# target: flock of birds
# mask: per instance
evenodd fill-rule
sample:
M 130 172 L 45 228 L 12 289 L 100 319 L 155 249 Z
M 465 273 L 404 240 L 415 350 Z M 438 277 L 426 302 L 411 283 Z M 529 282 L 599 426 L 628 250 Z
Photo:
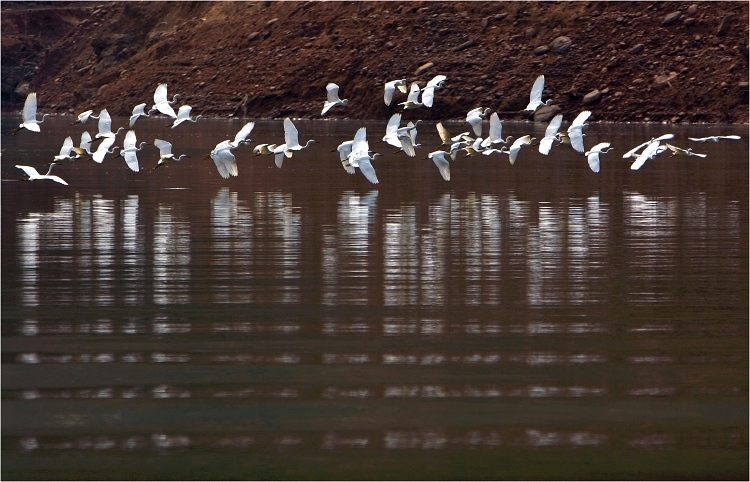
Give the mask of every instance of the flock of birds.
M 537 145 L 541 154 L 548 155 L 555 144 L 566 144 L 585 157 L 592 172 L 600 171 L 600 156 L 614 149 L 609 142 L 601 142 L 588 149 L 584 147 L 584 131 L 591 111 L 580 112 L 565 131 L 561 130 L 563 115 L 558 113 L 549 123 L 542 138 L 535 144 L 536 139 L 527 134 L 514 140 L 512 136 L 502 138 L 502 123 L 497 113 L 488 108 L 478 107 L 467 113 L 465 122 L 471 129 L 452 136 L 441 121 L 435 125 L 442 142 L 436 150 L 427 155 L 434 163 L 443 179 L 450 181 L 450 166 L 461 151 L 467 155 L 507 155 L 510 163 L 514 164 L 522 147 Z M 121 148 L 115 145 L 117 137 L 126 127 L 122 126 L 112 132 L 112 118 L 105 107 L 95 116 L 92 109 L 81 113 L 71 125 L 97 118 L 98 132 L 93 139 L 87 130 L 82 133 L 79 145 L 75 146 L 71 136 L 65 139 L 60 152 L 50 163 L 46 174 L 40 174 L 33 166 L 15 165 L 26 173 L 28 180 L 49 180 L 67 185 L 66 181 L 51 172 L 54 166 L 87 158 L 101 164 L 107 155 L 123 157 L 131 171 L 140 172 L 138 154 L 149 142 L 138 143 L 134 127 L 139 118 L 157 114 L 172 118 L 171 129 L 188 122 L 196 123 L 201 116 L 191 117 L 191 106 L 182 104 L 176 112 L 173 107 L 181 96 L 177 93 L 169 101 L 166 84 L 159 84 L 154 93 L 152 107 L 146 111 L 146 103 L 139 104 L 133 109 Z M 384 84 L 384 103 L 390 107 L 397 91 L 407 95 L 406 100 L 398 104 L 404 110 L 432 107 L 436 92 L 443 88 L 448 77 L 438 74 L 423 87 L 401 78 Z M 372 161 L 381 155 L 370 150 L 365 127 L 360 127 L 353 139 L 342 142 L 337 148 L 339 159 L 347 173 L 354 174 L 357 169 L 373 184 L 379 183 Z M 253 121 L 246 123 L 233 138 L 221 141 L 204 158 L 213 160 L 220 175 L 226 179 L 239 174 L 233 150 L 253 142 L 248 138 L 254 127 Z M 413 158 L 421 144 L 416 141 L 418 120 L 402 126 L 402 112 L 397 112 L 390 117 L 382 141 Z M 663 142 L 673 138 L 674 134 L 666 134 L 647 141 L 629 150 L 622 157 L 635 159 L 629 168 L 639 170 L 646 162 L 667 151 L 673 155 L 707 156 Z M 303 146 L 299 141 L 299 132 L 290 118 L 284 118 L 284 144 L 256 144 L 253 155 L 273 155 L 277 167 L 281 169 L 284 159 L 316 142 L 310 138 Z M 45 114 L 37 121 L 37 93 L 30 93 L 25 100 L 21 124 L 12 133 L 24 130 L 40 132 L 40 126 L 49 114 Z M 172 143 L 162 139 L 154 139 L 153 144 L 159 151 L 159 159 L 151 171 L 189 156 L 172 154 Z M 545 78 L 541 74 L 534 82 L 525 111 L 532 112 L 553 100 L 542 101 Z M 347 105 L 348 99 L 340 99 L 338 85 L 330 82 L 326 87 L 327 96 L 320 116 L 325 115 L 334 107 Z M 688 138 L 695 142 L 718 141 L 722 139 L 741 139 L 735 135 Z M 484 121 L 489 117 L 489 129 L 486 137 L 482 136 Z M 94 149 L 91 144 L 98 141 L 98 146 Z

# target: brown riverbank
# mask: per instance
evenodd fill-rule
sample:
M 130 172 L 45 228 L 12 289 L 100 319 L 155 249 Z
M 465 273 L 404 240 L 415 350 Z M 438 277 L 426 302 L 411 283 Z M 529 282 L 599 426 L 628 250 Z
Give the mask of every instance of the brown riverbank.
M 593 110 L 595 121 L 748 123 L 748 2 L 190 2 L 2 2 L 2 103 L 4 111 L 20 111 L 26 92 L 37 91 L 40 112 L 73 113 L 106 107 L 114 115 L 128 115 L 136 103 L 151 103 L 155 85 L 166 81 L 170 92 L 183 94 L 180 102 L 192 105 L 194 114 L 264 118 L 292 117 L 319 118 L 327 82 L 336 82 L 349 105 L 332 109 L 327 118 L 386 119 L 406 96 L 398 96 L 390 108 L 382 102 L 382 83 L 401 77 L 423 84 L 437 74 L 447 75 L 446 88 L 437 93 L 433 109 L 421 109 L 417 117 L 424 119 L 463 118 L 467 110 L 481 105 L 499 111 L 508 121 L 532 118 L 523 112 L 533 80 L 541 73 L 547 77 L 545 92 L 568 118 L 583 109 Z

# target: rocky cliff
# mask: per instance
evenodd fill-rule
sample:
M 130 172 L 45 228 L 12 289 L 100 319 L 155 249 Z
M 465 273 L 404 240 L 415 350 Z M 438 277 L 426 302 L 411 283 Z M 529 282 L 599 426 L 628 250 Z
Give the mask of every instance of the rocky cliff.
M 447 75 L 446 87 L 437 93 L 434 108 L 420 110 L 420 119 L 462 118 L 468 110 L 481 105 L 499 111 L 508 121 L 532 118 L 523 112 L 533 80 L 541 73 L 546 75 L 545 99 L 551 97 L 556 108 L 569 115 L 591 108 L 595 120 L 748 123 L 748 2 L 331 2 L 2 2 L 2 110 L 18 112 L 28 91 L 38 92 L 40 112 L 73 113 L 106 107 L 114 115 L 128 115 L 136 103 L 151 102 L 156 84 L 167 82 L 170 94 L 182 93 L 181 103 L 192 104 L 194 114 L 259 118 L 320 117 L 327 82 L 336 82 L 349 105 L 332 109 L 328 118 L 384 119 L 397 109 L 383 104 L 382 87 L 387 80 L 403 78 L 423 84 L 437 73 Z M 398 94 L 393 104 L 406 99 Z

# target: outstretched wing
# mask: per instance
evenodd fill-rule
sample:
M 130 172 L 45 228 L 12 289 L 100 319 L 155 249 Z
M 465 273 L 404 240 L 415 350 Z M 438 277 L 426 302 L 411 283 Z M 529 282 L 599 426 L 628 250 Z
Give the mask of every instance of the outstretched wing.
M 234 144 L 237 145 L 241 142 L 245 141 L 248 135 L 250 134 L 254 127 L 254 122 L 251 121 L 247 123 L 239 130 L 235 136 L 234 140 Z

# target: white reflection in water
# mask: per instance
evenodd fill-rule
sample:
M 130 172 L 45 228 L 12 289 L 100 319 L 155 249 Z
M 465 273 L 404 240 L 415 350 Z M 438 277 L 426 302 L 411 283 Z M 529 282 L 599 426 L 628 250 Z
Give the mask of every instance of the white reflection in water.
M 29 306 L 33 307 L 38 306 L 40 301 L 39 284 L 39 234 L 40 230 L 39 217 L 36 213 L 32 213 L 25 219 L 19 220 L 17 230 L 19 238 L 18 245 L 18 251 L 20 275 L 21 295 L 21 303 L 25 306 Z
M 673 297 L 668 288 L 674 275 L 674 265 L 677 255 L 678 242 L 676 233 L 678 212 L 676 200 L 669 198 L 652 198 L 636 193 L 625 193 L 623 205 L 624 214 L 624 259 L 629 269 L 627 275 L 630 281 L 631 290 L 628 294 L 635 304 L 672 301 Z
M 91 200 L 92 226 L 92 257 L 95 273 L 93 281 L 95 301 L 101 305 L 111 305 L 114 301 L 114 271 L 115 243 L 116 237 L 114 209 L 114 201 L 103 199 L 98 195 Z
M 126 305 L 140 305 L 146 302 L 146 294 L 143 288 L 144 277 L 143 273 L 146 262 L 146 238 L 143 227 L 143 223 L 139 222 L 139 195 L 130 195 L 121 201 L 121 220 L 122 242 L 123 270 L 122 278 L 124 287 L 123 300 Z
M 246 290 L 239 289 L 233 284 L 238 280 L 245 280 L 251 277 L 252 273 L 251 261 L 253 256 L 253 227 L 254 221 L 252 213 L 244 204 L 238 200 L 238 194 L 225 186 L 219 190 L 217 194 L 211 201 L 211 230 L 212 240 L 211 259 L 212 269 L 211 274 L 216 280 L 210 291 L 210 295 L 215 302 L 225 302 L 246 303 L 251 301 L 250 293 Z
M 253 276 L 259 284 L 253 291 L 252 302 L 298 303 L 301 299 L 300 285 L 301 227 L 301 216 L 298 209 L 293 205 L 291 194 L 279 192 L 255 192 L 254 204 L 255 220 L 253 225 L 256 236 L 254 244 L 254 266 Z
M 181 216 L 177 214 L 174 206 L 160 203 L 157 208 L 154 223 L 153 256 L 153 298 L 155 304 L 170 304 L 189 303 L 191 299 L 189 287 L 190 279 L 190 223 Z
M 377 204 L 378 190 L 361 196 L 351 191 L 344 192 L 339 199 L 338 206 L 337 224 L 335 227 L 325 226 L 323 230 L 322 265 L 322 303 L 326 305 L 353 304 L 365 304 L 370 301 L 369 288 L 372 282 L 372 271 L 370 267 L 370 259 L 374 252 L 375 241 L 373 228 L 376 222 L 375 216 Z M 334 328 L 328 326 L 329 332 Z

